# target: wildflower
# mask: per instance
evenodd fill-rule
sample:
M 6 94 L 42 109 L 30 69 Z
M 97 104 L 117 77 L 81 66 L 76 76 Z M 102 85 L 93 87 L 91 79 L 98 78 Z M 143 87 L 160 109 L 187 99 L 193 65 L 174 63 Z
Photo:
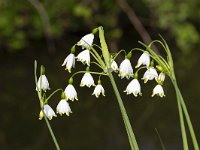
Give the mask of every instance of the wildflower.
M 66 114 L 68 117 L 70 112 L 71 114 L 72 112 L 68 102 L 64 99 L 62 99 L 58 104 L 56 109 L 57 111 L 57 113 L 61 114 L 59 115 Z
M 80 84 L 81 87 L 85 86 L 90 87 L 91 87 L 91 85 L 95 86 L 93 78 L 91 74 L 87 72 L 83 75 L 83 77 Z
M 70 74 L 71 72 L 71 68 L 74 67 L 75 67 L 75 58 L 74 53 L 73 55 L 72 53 L 68 55 L 64 61 L 62 65 L 63 66 L 67 65 L 66 66 L 66 71 L 67 69 Z
M 90 34 L 88 34 L 81 38 L 81 39 L 77 44 L 78 46 L 82 46 L 82 48 L 87 48 L 93 44 L 94 36 L 91 32 Z
M 102 92 L 103 97 L 104 95 L 105 97 L 105 91 L 102 85 L 100 84 L 98 84 L 95 88 L 93 94 L 91 94 L 96 96 L 97 99 Z
M 53 109 L 47 104 L 45 104 L 44 107 L 43 111 L 44 111 L 44 114 L 43 113 L 41 110 L 40 112 L 39 117 L 40 121 L 43 117 L 44 115 L 45 114 L 48 119 L 50 120 L 54 117 L 56 117 L 56 115 Z
M 133 79 L 128 85 L 125 91 L 123 92 L 127 92 L 127 95 L 131 94 L 132 92 L 135 97 L 136 97 L 139 95 L 137 94 L 142 95 L 141 91 L 141 87 L 139 81 L 137 79 Z
M 148 52 L 146 50 L 140 57 L 138 60 L 138 62 L 136 66 L 136 68 L 140 67 L 142 65 L 146 65 L 146 67 L 149 67 L 150 63 L 150 57 Z
M 153 90 L 152 97 L 155 95 L 157 95 L 161 97 L 165 96 L 164 91 L 162 86 L 158 84 Z
M 165 78 L 165 74 L 161 72 L 156 79 L 157 83 L 162 84 L 164 82 Z
M 154 67 L 150 67 L 149 70 L 148 68 L 144 74 L 142 79 L 144 80 L 144 84 L 145 83 L 149 80 L 153 80 L 153 79 L 158 77 L 157 71 L 156 71 Z
M 68 85 L 65 89 L 64 91 L 66 98 L 67 101 L 68 99 L 72 101 L 74 101 L 74 99 L 78 100 L 77 93 L 73 85 L 72 84 L 68 84 Z
M 133 76 L 133 69 L 131 65 L 130 60 L 126 58 L 120 65 L 119 70 L 119 75 L 121 78 L 121 79 L 125 77 L 128 79 Z
M 86 65 L 90 66 L 90 54 L 89 50 L 85 49 L 87 50 L 84 50 L 78 54 L 77 59 L 77 61 L 80 61 L 84 64 L 88 64 Z
M 44 90 L 46 92 L 46 90 L 50 90 L 50 88 L 49 88 L 49 83 L 45 75 L 42 75 L 39 78 L 37 84 L 36 90 L 38 91 L 38 89 L 39 89 L 40 92 L 40 89 Z M 37 89 L 37 88 L 39 88 Z
M 112 59 L 111 68 L 112 70 L 116 72 L 119 70 L 117 63 L 113 60 Z

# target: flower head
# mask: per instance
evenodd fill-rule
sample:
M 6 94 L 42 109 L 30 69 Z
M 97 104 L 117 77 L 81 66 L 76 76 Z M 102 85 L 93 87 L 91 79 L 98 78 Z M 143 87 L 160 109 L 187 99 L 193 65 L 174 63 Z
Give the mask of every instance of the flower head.
M 105 91 L 102 85 L 100 84 L 98 84 L 95 88 L 93 94 L 91 94 L 96 96 L 97 99 L 102 92 L 103 97 L 104 95 L 105 97 Z
M 70 112 L 71 114 L 72 112 L 68 102 L 64 99 L 62 99 L 58 104 L 56 109 L 57 111 L 57 113 L 61 114 L 59 115 L 66 114 L 68 117 Z
M 43 90 L 45 91 L 51 89 L 49 87 L 49 83 L 45 75 L 41 75 L 38 80 L 36 90 L 38 90 L 39 88 L 39 92 L 41 88 Z M 37 88 L 38 88 L 38 89 L 37 89 Z
M 139 81 L 137 79 L 133 79 L 128 85 L 125 91 L 123 92 L 127 92 L 127 95 L 131 94 L 132 92 L 135 97 L 136 97 L 139 95 L 137 94 L 142 95 L 141 91 L 141 87 Z
M 162 72 L 161 72 L 156 79 L 157 83 L 162 84 L 164 82 L 165 78 L 165 74 Z
M 88 34 L 81 38 L 81 40 L 76 44 L 83 47 L 81 48 L 87 48 L 93 44 L 94 36 L 91 32 L 90 34 Z
M 78 100 L 77 93 L 73 85 L 72 84 L 68 84 L 68 85 L 65 89 L 64 91 L 66 98 L 67 101 L 68 99 L 72 101 L 74 101 L 74 99 Z
M 144 80 L 144 84 L 145 83 L 149 80 L 153 80 L 153 79 L 158 77 L 158 74 L 154 67 L 150 67 L 149 70 L 148 68 L 144 74 L 142 79 Z
M 161 97 L 165 96 L 164 91 L 162 86 L 158 84 L 159 85 L 155 85 L 157 86 L 153 89 L 152 97 L 155 95 L 157 95 Z
M 116 62 L 117 61 L 112 60 L 111 63 L 112 61 L 111 65 L 111 69 L 116 72 L 119 70 L 118 66 Z
M 81 87 L 85 86 L 90 87 L 91 87 L 91 85 L 95 86 L 93 78 L 91 74 L 87 72 L 83 75 L 83 77 L 80 84 Z
M 136 68 L 140 67 L 142 65 L 146 65 L 146 67 L 149 67 L 150 63 L 150 59 L 149 52 L 145 51 L 140 57 L 138 60 L 138 62 L 136 66 Z
M 43 117 L 45 113 L 46 117 L 50 120 L 54 117 L 56 117 L 56 115 L 53 109 L 47 104 L 44 105 L 44 111 L 43 109 L 44 112 L 44 114 L 43 114 L 42 110 L 41 112 L 40 110 L 39 119 L 41 120 Z
M 72 53 L 68 55 L 64 61 L 62 65 L 63 66 L 67 65 L 66 66 L 66 71 L 67 69 L 70 74 L 71 72 L 71 68 L 74 67 L 75 67 L 75 58 L 74 53 L 73 55 Z
M 125 77 L 128 79 L 133 76 L 133 69 L 131 65 L 130 60 L 126 58 L 120 65 L 119 70 L 119 75 L 121 78 L 121 79 Z
M 85 49 L 87 50 L 84 50 L 78 54 L 77 59 L 77 61 L 80 61 L 84 64 L 88 64 L 86 65 L 90 66 L 90 54 L 89 50 Z

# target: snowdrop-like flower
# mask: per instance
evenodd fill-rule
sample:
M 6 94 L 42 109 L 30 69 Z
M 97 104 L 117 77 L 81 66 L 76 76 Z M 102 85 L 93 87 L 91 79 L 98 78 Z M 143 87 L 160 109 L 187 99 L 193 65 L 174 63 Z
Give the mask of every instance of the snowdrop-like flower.
M 112 70 L 116 72 L 119 70 L 117 63 L 113 60 L 112 59 L 111 68 Z
M 140 67 L 142 65 L 146 65 L 147 68 L 150 64 L 150 57 L 148 52 L 146 50 L 140 57 L 138 60 L 138 62 L 136 66 L 136 68 Z
M 71 72 L 71 68 L 74 67 L 75 67 L 75 58 L 74 53 L 73 55 L 72 53 L 68 55 L 64 61 L 62 65 L 63 66 L 67 65 L 66 66 L 66 71 L 67 69 L 70 74 Z
M 39 92 L 41 88 L 43 90 L 45 90 L 43 91 L 50 90 L 49 85 L 49 83 L 45 75 L 41 75 L 38 80 L 36 89 L 37 91 L 39 88 Z M 37 86 L 38 88 L 37 90 Z M 40 86 L 41 86 L 41 87 L 40 88 Z
M 67 101 L 68 99 L 72 101 L 74 101 L 74 99 L 78 100 L 77 93 L 73 85 L 72 84 L 68 84 L 68 85 L 65 89 L 64 91 L 66 98 Z
M 153 90 L 152 97 L 155 95 L 157 95 L 161 97 L 165 96 L 164 91 L 162 86 L 158 84 Z
M 83 76 L 83 77 L 80 84 L 81 87 L 85 86 L 90 87 L 91 87 L 91 85 L 95 86 L 93 78 L 91 74 L 86 72 Z
M 134 93 L 132 94 L 136 97 L 139 95 L 137 94 L 142 95 L 141 91 L 141 87 L 139 81 L 137 79 L 133 79 L 128 85 L 125 91 L 123 91 L 127 93 L 127 95 L 128 95 L 132 93 Z
M 102 92 L 103 97 L 104 95 L 105 97 L 105 91 L 102 85 L 100 84 L 98 84 L 95 88 L 93 94 L 91 94 L 96 96 L 97 99 Z
M 120 65 L 119 70 L 119 75 L 121 78 L 121 79 L 125 77 L 128 79 L 133 76 L 133 68 L 132 68 L 130 60 L 126 58 Z
M 149 80 L 153 80 L 153 79 L 158 77 L 158 74 L 154 67 L 151 67 L 148 69 L 147 70 L 144 74 L 142 79 L 144 80 L 144 84 L 145 83 Z
M 161 72 L 156 79 L 157 82 L 161 84 L 164 82 L 165 78 L 165 74 L 162 72 Z
M 90 66 L 90 54 L 89 50 L 83 50 L 83 51 L 79 53 L 77 57 L 77 61 L 80 61 L 84 64 L 88 64 L 86 65 Z
M 93 44 L 94 36 L 91 32 L 90 34 L 88 34 L 81 38 L 81 40 L 76 44 L 83 47 L 81 48 L 87 48 Z
M 40 110 L 39 119 L 41 120 L 43 117 L 45 113 L 46 117 L 50 120 L 54 117 L 56 117 L 56 115 L 53 109 L 47 104 L 44 105 L 44 111 L 43 109 L 44 112 L 44 114 L 43 114 L 42 110 L 41 112 Z
M 64 99 L 62 99 L 58 104 L 56 109 L 57 111 L 57 113 L 61 114 L 59 115 L 66 114 L 68 117 L 70 112 L 71 114 L 72 112 L 68 102 Z

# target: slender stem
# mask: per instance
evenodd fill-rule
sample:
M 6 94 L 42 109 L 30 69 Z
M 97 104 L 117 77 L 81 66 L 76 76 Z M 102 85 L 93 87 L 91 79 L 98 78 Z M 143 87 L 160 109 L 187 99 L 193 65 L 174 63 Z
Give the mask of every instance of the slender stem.
M 126 129 L 128 136 L 131 147 L 131 150 L 139 150 L 139 148 L 134 134 L 132 128 L 128 117 L 126 111 L 122 100 L 119 92 L 114 79 L 112 74 L 109 68 L 108 72 L 110 80 L 114 90 L 116 96 L 118 101 L 119 105 L 122 115 Z
M 48 96 L 49 97 L 45 99 L 45 103 L 48 103 L 48 100 L 55 94 L 60 91 L 64 91 L 62 89 L 58 89 L 56 90 Z

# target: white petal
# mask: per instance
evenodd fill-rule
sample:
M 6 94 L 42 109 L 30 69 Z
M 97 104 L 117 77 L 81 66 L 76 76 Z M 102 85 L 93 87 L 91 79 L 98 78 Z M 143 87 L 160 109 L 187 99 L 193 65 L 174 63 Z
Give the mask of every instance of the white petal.
M 136 68 L 140 67 L 142 65 L 146 65 L 147 68 L 150 64 L 150 57 L 148 52 L 146 50 L 140 57 L 138 60 L 138 62 L 136 66 Z
M 123 91 L 127 93 L 127 95 L 132 93 L 133 95 L 137 97 L 139 95 L 137 94 L 142 95 L 141 91 L 141 87 L 139 81 L 137 79 L 133 79 L 128 85 L 125 91 Z
M 45 75 L 41 75 L 38 80 L 36 89 L 36 91 L 38 86 L 39 90 L 41 89 L 45 91 L 51 89 L 49 87 L 49 83 Z M 40 86 L 41 86 L 41 87 L 40 88 Z
M 85 50 L 81 52 L 80 52 L 77 57 L 77 61 L 80 61 L 84 64 L 88 64 L 86 65 L 90 66 L 90 54 L 89 50 Z
M 102 93 L 103 96 L 105 96 L 105 91 L 102 85 L 100 84 L 99 84 L 95 87 L 94 91 L 92 95 L 94 95 L 98 98 L 101 93 Z
M 57 111 L 57 113 L 61 114 L 59 115 L 65 114 L 69 116 L 69 113 L 72 113 L 71 109 L 68 102 L 64 99 L 62 99 L 58 104 L 56 109 Z
M 133 68 L 132 67 L 129 59 L 125 59 L 120 65 L 119 69 L 120 71 L 119 70 L 119 75 L 121 78 L 121 79 L 125 77 L 128 79 L 133 76 Z
M 64 61 L 62 65 L 63 66 L 67 65 L 66 66 L 66 68 L 69 72 L 70 74 L 71 72 L 71 68 L 74 67 L 75 67 L 75 58 L 74 53 L 73 55 L 72 53 L 68 55 Z
M 83 77 L 80 84 L 81 87 L 86 86 L 88 87 L 95 86 L 93 78 L 91 74 L 86 72 L 83 76 Z
M 44 112 L 47 118 L 50 120 L 54 117 L 56 117 L 56 115 L 53 109 L 47 104 L 45 104 L 44 107 Z
M 74 99 L 78 100 L 77 93 L 73 85 L 71 84 L 69 84 L 65 89 L 65 91 L 64 92 L 67 100 L 70 99 L 68 100 L 74 101 Z
M 93 44 L 94 36 L 91 32 L 90 34 L 88 34 L 81 38 L 81 40 L 76 44 L 78 45 L 84 47 L 82 48 L 87 48 Z
M 152 97 L 155 95 L 157 95 L 161 97 L 165 96 L 164 91 L 161 85 L 157 85 L 153 90 Z

